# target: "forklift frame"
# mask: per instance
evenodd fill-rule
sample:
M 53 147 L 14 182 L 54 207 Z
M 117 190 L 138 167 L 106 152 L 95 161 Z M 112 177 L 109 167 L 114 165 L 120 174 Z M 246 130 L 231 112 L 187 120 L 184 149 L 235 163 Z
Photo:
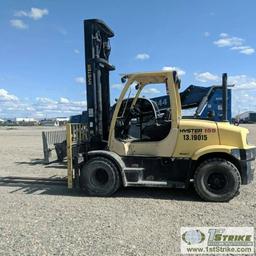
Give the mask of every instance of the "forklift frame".
M 127 80 L 111 118 L 110 113 L 109 72 L 115 68 L 108 62 L 110 50 L 109 38 L 113 37 L 113 32 L 101 20 L 84 20 L 84 26 L 85 38 L 87 105 L 88 116 L 86 124 L 67 124 L 68 188 L 79 187 L 91 195 L 100 196 L 109 196 L 116 192 L 120 186 L 182 187 L 187 188 L 192 180 L 196 190 L 202 199 L 209 201 L 220 202 L 228 201 L 237 195 L 241 184 L 249 184 L 253 178 L 253 169 L 251 163 L 255 160 L 256 148 L 247 143 L 248 130 L 230 125 L 227 121 L 227 73 L 222 74 L 223 101 L 223 112 L 222 122 L 218 122 L 181 118 L 181 102 L 179 93 L 180 81 L 175 71 L 126 74 L 121 80 Z M 126 131 L 131 118 L 141 113 L 140 109 L 130 109 L 125 120 L 116 126 L 116 120 L 126 92 L 134 81 L 138 82 L 139 86 L 146 84 L 167 82 L 169 97 L 171 105 L 171 123 L 164 127 L 170 128 L 167 135 L 159 140 L 149 135 L 149 140 L 138 140 L 128 137 Z M 116 137 L 115 129 L 119 127 L 125 128 L 124 137 Z M 155 127 L 162 127 L 155 125 L 153 132 L 162 132 Z M 135 97 L 133 104 L 137 102 Z
M 72 124 L 70 123 L 66 125 L 67 143 L 67 173 L 68 189 L 72 189 L 74 186 L 77 187 L 79 180 L 79 165 L 81 160 L 80 157 L 79 153 L 81 152 L 87 137 L 87 129 L 86 125 L 82 124 Z

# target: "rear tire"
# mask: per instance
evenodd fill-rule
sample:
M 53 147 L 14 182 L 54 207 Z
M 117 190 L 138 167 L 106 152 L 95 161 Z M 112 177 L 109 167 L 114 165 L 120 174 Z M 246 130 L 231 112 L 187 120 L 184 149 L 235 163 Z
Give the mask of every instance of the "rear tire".
M 235 165 L 229 161 L 224 159 L 218 158 L 212 158 L 214 159 L 209 159 L 203 162 L 196 170 L 194 177 L 194 183 L 195 189 L 199 195 L 203 200 L 215 202 L 225 202 L 229 201 L 235 197 L 239 192 L 241 181 L 241 177 L 239 172 Z
M 119 172 L 117 168 L 114 163 L 110 160 L 106 158 L 102 157 L 95 157 L 91 159 L 82 167 L 80 177 L 80 182 L 82 190 L 87 192 L 93 196 L 109 196 L 116 192 L 119 187 L 121 182 Z

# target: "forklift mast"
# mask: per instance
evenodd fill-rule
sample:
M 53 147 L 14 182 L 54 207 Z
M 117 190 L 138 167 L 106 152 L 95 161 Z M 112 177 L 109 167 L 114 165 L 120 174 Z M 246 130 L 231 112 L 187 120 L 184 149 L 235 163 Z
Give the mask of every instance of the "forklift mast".
M 88 138 L 89 138 L 91 147 L 96 149 L 101 144 L 108 139 L 110 116 L 110 101 L 109 78 L 109 71 L 115 70 L 115 67 L 109 63 L 109 57 L 111 50 L 109 38 L 113 37 L 114 35 L 113 31 L 102 21 L 97 19 L 84 20 L 84 32 L 85 54 L 86 80 L 87 108 L 88 118 L 87 116 Z

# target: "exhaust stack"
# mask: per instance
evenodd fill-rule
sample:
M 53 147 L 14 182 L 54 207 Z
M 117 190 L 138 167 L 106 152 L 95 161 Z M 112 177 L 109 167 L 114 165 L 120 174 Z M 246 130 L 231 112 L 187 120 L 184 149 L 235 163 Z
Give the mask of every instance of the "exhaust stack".
M 223 117 L 222 121 L 224 122 L 228 122 L 227 113 L 227 92 L 228 94 L 227 88 L 228 84 L 227 86 L 227 73 L 223 73 L 222 78 L 222 88 L 223 92 L 222 99 L 222 105 Z

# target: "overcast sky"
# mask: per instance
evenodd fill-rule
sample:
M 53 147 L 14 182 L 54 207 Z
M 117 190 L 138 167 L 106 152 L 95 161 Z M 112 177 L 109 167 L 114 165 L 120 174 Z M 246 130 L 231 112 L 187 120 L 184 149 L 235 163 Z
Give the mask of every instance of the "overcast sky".
M 233 93 L 233 115 L 248 110 L 256 110 L 256 45 L 255 18 L 256 2 L 252 0 L 241 1 L 199 0 L 188 1 L 183 0 L 121 1 L 116 0 L 100 1 L 83 0 L 79 1 L 25 0 L 0 1 L 0 118 L 13 117 L 34 117 L 67 116 L 82 112 L 86 107 L 84 75 L 83 20 L 89 18 L 98 18 L 103 20 L 115 31 L 115 37 L 111 40 L 112 48 L 110 62 L 117 67 L 111 74 L 111 91 L 112 99 L 118 97 L 121 88 L 120 79 L 120 73 L 144 71 L 155 71 L 165 69 L 177 69 L 182 81 L 182 90 L 191 84 L 206 86 L 220 83 L 221 74 L 226 71 L 229 76 L 229 83 L 236 83 Z

